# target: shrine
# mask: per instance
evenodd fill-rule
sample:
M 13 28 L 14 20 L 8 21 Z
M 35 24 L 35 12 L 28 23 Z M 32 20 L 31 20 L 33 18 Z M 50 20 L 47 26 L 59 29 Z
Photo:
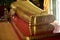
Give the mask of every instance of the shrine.
M 49 8 L 50 6 L 49 5 L 50 1 L 46 0 L 8 0 L 10 1 L 6 0 L 1 1 L 3 0 L 1 0 L 0 3 L 0 40 L 60 40 L 60 31 L 59 33 L 60 29 L 60 24 L 59 26 L 57 21 L 56 23 L 56 18 L 54 14 L 53 14 Z

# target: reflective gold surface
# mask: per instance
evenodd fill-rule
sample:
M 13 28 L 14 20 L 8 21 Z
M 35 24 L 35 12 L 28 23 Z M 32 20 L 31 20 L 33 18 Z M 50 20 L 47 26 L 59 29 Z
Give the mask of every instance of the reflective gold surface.
M 0 22 L 0 40 L 19 40 L 18 37 L 15 32 L 12 26 L 9 22 Z

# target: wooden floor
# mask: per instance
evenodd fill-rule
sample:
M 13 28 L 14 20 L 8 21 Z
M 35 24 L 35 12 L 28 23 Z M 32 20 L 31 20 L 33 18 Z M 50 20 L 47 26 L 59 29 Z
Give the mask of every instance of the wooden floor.
M 6 22 L 0 22 L 0 40 L 19 40 L 17 36 L 10 23 Z

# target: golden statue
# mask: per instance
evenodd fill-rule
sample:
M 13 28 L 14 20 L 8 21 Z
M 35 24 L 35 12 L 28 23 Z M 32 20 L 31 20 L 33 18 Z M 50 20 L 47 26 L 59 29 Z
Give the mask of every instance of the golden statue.
M 41 9 L 28 0 L 17 0 L 17 1 L 11 4 L 11 10 L 14 10 L 18 16 L 24 18 L 26 20 L 30 20 L 30 16 L 32 15 L 33 16 L 37 16 L 46 15 L 50 15 L 47 13 L 48 12 Z M 11 11 L 10 10 L 10 12 L 11 12 Z
M 31 32 L 31 34 L 36 34 L 38 30 L 38 32 L 41 32 L 41 31 L 47 31 L 48 30 L 50 31 L 51 28 L 51 32 L 54 28 L 53 26 L 50 25 L 47 25 L 47 26 L 45 25 L 46 27 L 43 26 L 40 26 L 41 24 L 49 24 L 52 23 L 55 19 L 53 15 L 47 13 L 48 12 L 41 9 L 28 0 L 17 0 L 16 2 L 14 2 L 11 4 L 10 15 L 14 15 L 15 12 L 17 16 L 24 20 L 25 22 L 29 23 L 29 26 L 30 27 L 29 30 Z M 41 30 L 39 29 L 39 30 L 37 29 L 38 27 L 36 25 L 39 25 L 39 27 L 43 28 Z M 24 36 L 22 37 L 24 39 L 23 37 L 25 37 L 26 38 L 26 40 L 29 40 L 30 37 L 26 37 Z M 32 39 L 37 37 L 32 37 Z M 20 34 L 20 35 L 22 35 Z M 28 25 L 28 24 L 27 25 Z M 39 31 L 40 30 L 40 31 Z M 43 36 L 42 36 L 43 37 Z M 39 38 L 40 38 L 40 37 Z

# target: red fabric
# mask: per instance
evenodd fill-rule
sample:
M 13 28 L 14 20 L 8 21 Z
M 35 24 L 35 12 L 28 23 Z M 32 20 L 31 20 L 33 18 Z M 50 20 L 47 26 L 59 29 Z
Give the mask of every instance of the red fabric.
M 16 25 L 20 32 L 23 32 L 21 33 L 25 36 L 30 36 L 29 26 L 28 23 L 27 23 L 23 20 L 22 19 L 17 17 L 18 16 L 14 16 L 13 18 L 12 16 L 12 20 Z M 60 36 L 56 37 L 53 37 L 41 39 L 44 40 L 60 40 Z M 15 28 L 15 30 L 18 36 L 20 39 L 21 40 L 22 40 L 18 33 L 17 32 Z M 31 35 L 34 36 L 38 36 L 39 35 L 40 37 L 40 34 L 36 35 Z M 49 32 L 48 31 L 48 33 L 49 33 Z
M 13 18 L 12 16 L 12 21 L 14 21 L 17 27 L 24 36 L 29 36 L 30 34 L 29 28 L 29 24 L 22 20 L 22 19 L 15 16 Z

